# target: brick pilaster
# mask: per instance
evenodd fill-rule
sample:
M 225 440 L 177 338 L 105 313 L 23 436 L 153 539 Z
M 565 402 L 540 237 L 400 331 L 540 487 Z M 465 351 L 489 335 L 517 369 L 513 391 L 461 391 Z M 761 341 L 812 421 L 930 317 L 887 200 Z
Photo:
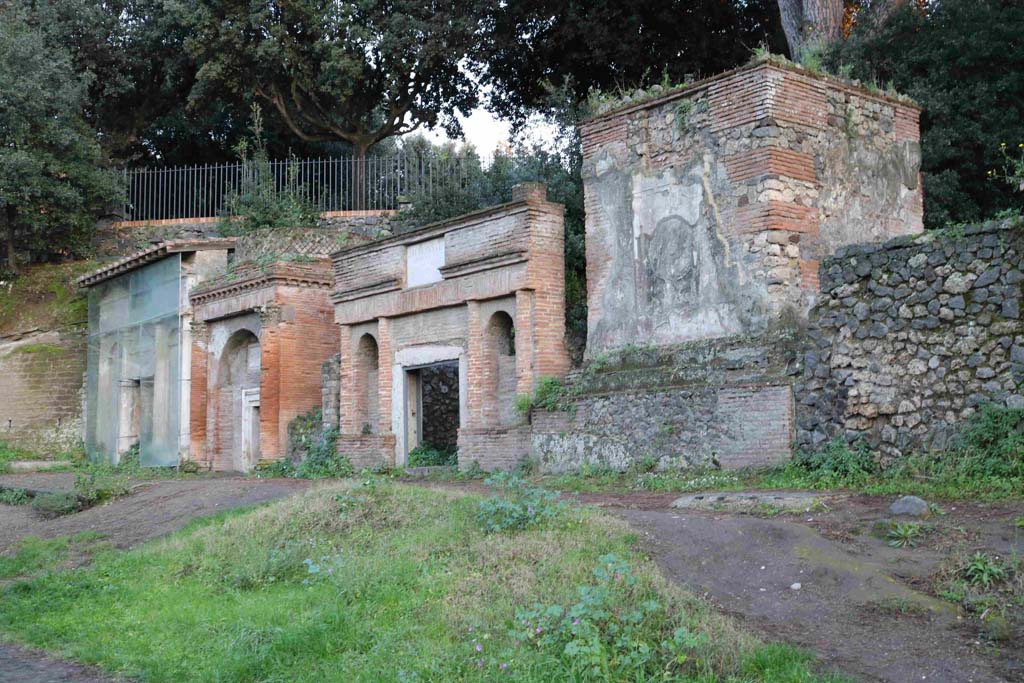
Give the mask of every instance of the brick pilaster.
M 392 343 L 390 327 L 390 319 L 381 317 L 378 321 L 378 346 L 379 360 L 378 364 L 379 410 L 379 433 L 384 434 L 392 433 Z

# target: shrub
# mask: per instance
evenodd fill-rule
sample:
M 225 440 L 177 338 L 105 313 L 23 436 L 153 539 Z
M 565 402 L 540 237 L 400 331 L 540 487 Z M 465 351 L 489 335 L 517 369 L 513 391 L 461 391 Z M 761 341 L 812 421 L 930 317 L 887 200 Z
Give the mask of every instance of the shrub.
M 1024 476 L 1024 409 L 1011 409 L 988 403 L 970 418 L 961 432 L 957 446 L 961 453 L 960 469 L 966 474 L 976 476 L 1015 477 Z
M 48 516 L 59 516 L 76 512 L 82 508 L 81 502 L 76 494 L 71 492 L 51 492 L 39 494 L 35 496 L 32 501 L 32 508 L 41 513 Z
M 423 444 L 409 452 L 407 466 L 414 467 L 453 466 L 457 464 L 457 449 L 449 447 L 450 448 L 439 449 L 427 444 Z
M 17 488 L 5 488 L 0 490 L 0 503 L 10 505 L 25 505 L 29 503 L 30 499 L 27 492 L 23 489 Z
M 559 493 L 531 485 L 519 476 L 505 472 L 498 472 L 485 480 L 485 484 L 495 493 L 491 497 L 480 502 L 477 517 L 478 522 L 486 532 L 491 533 L 540 527 L 550 523 L 561 515 L 567 504 L 563 501 L 559 501 Z
M 640 589 L 628 563 L 610 553 L 600 557 L 598 566 L 593 570 L 594 582 L 577 587 L 578 601 L 570 606 L 536 604 L 532 607 L 517 610 L 514 628 L 510 635 L 513 640 L 547 652 L 564 667 L 572 680 L 587 681 L 679 680 L 670 674 L 683 672 L 690 653 L 706 644 L 708 636 L 694 634 L 671 617 L 654 595 Z
M 797 453 L 792 464 L 797 468 L 803 470 L 823 486 L 853 485 L 864 481 L 869 477 L 878 473 L 881 468 L 871 452 L 861 441 L 851 446 L 840 439 L 831 442 L 818 451 Z

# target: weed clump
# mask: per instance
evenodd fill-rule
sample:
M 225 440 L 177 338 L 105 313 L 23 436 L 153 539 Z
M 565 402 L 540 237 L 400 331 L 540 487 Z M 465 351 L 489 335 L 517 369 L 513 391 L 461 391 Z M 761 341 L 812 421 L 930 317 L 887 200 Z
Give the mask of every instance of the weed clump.
M 455 466 L 457 463 L 457 449 L 453 448 L 437 448 L 428 444 L 422 444 L 409 452 L 407 464 L 410 467 L 422 467 Z
M 478 524 L 488 533 L 524 530 L 546 526 L 561 516 L 566 507 L 566 502 L 559 500 L 559 493 L 532 485 L 517 475 L 504 472 L 498 472 L 485 480 L 485 484 L 491 489 L 494 495 L 480 502 L 477 517 Z

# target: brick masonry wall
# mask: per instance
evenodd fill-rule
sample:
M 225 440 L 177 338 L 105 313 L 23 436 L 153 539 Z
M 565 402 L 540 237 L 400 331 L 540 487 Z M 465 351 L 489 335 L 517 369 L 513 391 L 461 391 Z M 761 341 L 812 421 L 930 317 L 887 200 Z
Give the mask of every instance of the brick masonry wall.
M 80 446 L 82 438 L 82 413 L 84 374 L 86 369 L 86 331 L 82 328 L 25 335 L 16 340 L 0 340 L 0 387 L 2 394 L 0 401 L 0 441 L 32 451 L 33 457 L 46 458 Z
M 466 469 L 476 461 L 484 471 L 503 470 L 512 470 L 531 455 L 531 428 L 527 425 L 515 427 L 498 429 L 463 427 L 459 433 L 459 468 Z
M 1024 225 L 1017 221 L 972 226 L 952 234 L 932 234 L 919 238 L 898 238 L 882 245 L 855 246 L 842 249 L 821 265 L 821 301 L 811 312 L 801 380 L 795 385 L 799 446 L 813 449 L 832 439 L 863 440 L 891 459 L 925 447 L 943 447 L 962 422 L 986 402 L 1024 408 L 1024 324 L 1021 319 L 1024 243 Z
M 598 117 L 582 126 L 587 243 L 589 322 L 587 356 L 633 344 L 672 344 L 692 340 L 763 332 L 779 322 L 804 316 L 817 294 L 817 263 L 841 245 L 881 240 L 922 230 L 917 108 L 794 68 L 761 62 L 707 80 L 671 94 Z

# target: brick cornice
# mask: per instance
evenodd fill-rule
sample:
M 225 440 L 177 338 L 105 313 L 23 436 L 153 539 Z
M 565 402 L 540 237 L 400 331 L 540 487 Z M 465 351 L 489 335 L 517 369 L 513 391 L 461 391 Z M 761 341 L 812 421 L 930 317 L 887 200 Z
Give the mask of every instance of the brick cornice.
M 264 268 L 255 267 L 243 269 L 236 279 L 229 281 L 219 280 L 209 282 L 195 289 L 190 296 L 191 304 L 197 305 L 233 296 L 240 293 L 277 285 L 303 287 L 313 289 L 330 289 L 332 282 L 329 266 L 324 260 L 313 264 L 295 264 L 279 262 Z

